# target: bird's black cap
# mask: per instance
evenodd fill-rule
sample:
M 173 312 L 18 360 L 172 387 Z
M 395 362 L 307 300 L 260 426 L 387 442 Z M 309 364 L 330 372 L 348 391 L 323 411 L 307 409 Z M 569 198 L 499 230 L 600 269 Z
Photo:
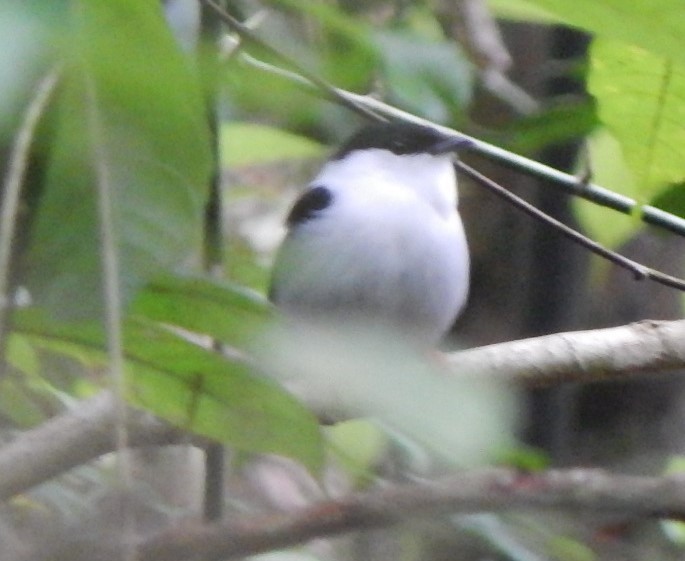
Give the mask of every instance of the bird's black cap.
M 377 148 L 387 150 L 398 155 L 405 155 L 426 153 L 433 154 L 443 154 L 470 146 L 471 142 L 466 138 L 443 133 L 434 128 L 417 124 L 405 122 L 393 122 L 369 125 L 361 129 L 345 142 L 331 158 L 335 160 L 344 158 L 353 151 Z

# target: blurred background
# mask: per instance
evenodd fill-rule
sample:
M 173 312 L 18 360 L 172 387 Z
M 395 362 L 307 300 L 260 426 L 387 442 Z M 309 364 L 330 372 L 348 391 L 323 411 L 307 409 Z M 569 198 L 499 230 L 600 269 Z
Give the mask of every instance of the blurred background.
M 96 2 L 58 0 L 28 0 L 0 6 L 0 145 L 3 177 L 9 177 L 22 116 L 42 77 L 53 71 L 64 76 L 42 108 L 30 153 L 7 278 L 10 287 L 63 321 L 102 319 L 97 220 L 92 193 L 93 128 L 88 80 L 80 81 L 82 65 L 102 94 L 99 130 L 120 191 L 124 305 L 159 271 L 218 271 L 235 286 L 265 295 L 274 252 L 283 236 L 287 210 L 332 149 L 364 121 L 301 80 L 303 69 L 342 89 L 368 96 L 637 199 L 682 216 L 684 170 L 678 170 L 682 106 L 681 15 L 667 2 L 577 0 L 571 7 L 563 0 L 224 0 L 220 6 L 250 29 L 257 40 L 245 41 L 224 25 L 208 3 L 195 0 Z M 680 293 L 647 281 L 640 282 L 461 177 L 459 195 L 473 262 L 470 301 L 442 347 L 454 350 L 566 331 L 616 326 L 644 319 L 675 319 L 683 316 Z M 685 415 L 682 373 L 657 378 L 507 392 L 485 388 L 435 401 L 445 435 L 468 432 L 472 442 L 495 430 L 486 459 L 527 469 L 576 466 L 609 468 L 629 473 L 658 474 L 682 452 Z M 672 524 L 666 537 L 658 523 L 559 516 L 483 515 L 409 524 L 262 557 L 275 560 L 347 559 L 508 560 L 678 559 L 682 557 L 683 528 Z M 230 516 L 286 511 L 322 498 L 446 472 L 449 462 L 436 461 L 408 435 L 361 421 L 323 429 L 334 465 L 322 486 L 295 462 L 257 452 L 272 451 L 245 429 L 232 454 L 224 491 Z M 0 511 L 0 559 L 93 559 L 89 545 L 105 539 L 117 514 L 119 495 L 112 488 L 114 460 L 108 456 L 12 498 Z M 64 411 L 79 411 L 80 401 L 106 385 L 102 358 L 94 360 L 82 339 L 66 353 L 66 342 L 15 339 L 8 346 L 9 373 L 0 377 L 0 419 L 4 442 Z M 545 212 L 642 264 L 681 276 L 685 239 L 571 196 L 555 186 L 473 153 L 463 160 Z M 175 449 L 145 449 L 135 457 L 136 509 L 142 535 L 200 515 L 205 449 L 185 443 Z M 144 386 L 150 411 L 210 438 L 224 437 L 183 417 L 190 390 L 165 394 L 161 384 Z M 425 435 L 438 426 L 417 428 L 431 403 L 401 425 Z M 0 347 L 4 354 L 9 323 L 0 315 Z M 465 411 L 472 407 L 460 428 L 448 424 Z M 415 388 L 437 397 L 443 386 Z M 270 426 L 265 432 L 289 434 L 282 426 Z M 415 390 L 409 377 L 404 394 Z
M 339 87 L 372 95 L 407 111 L 448 126 L 630 196 L 637 191 L 616 139 L 598 118 L 595 99 L 587 92 L 589 34 L 564 25 L 546 11 L 524 3 L 501 0 L 493 2 L 356 2 L 316 3 L 306 8 L 295 3 L 230 3 L 235 16 L 253 22 L 258 35 L 305 67 L 314 70 Z M 473 259 L 472 288 L 468 307 L 455 326 L 448 347 L 468 347 L 564 331 L 615 326 L 643 319 L 681 318 L 681 296 L 675 291 L 647 282 L 639 282 L 575 244 L 462 178 L 459 187 L 461 212 L 465 222 Z M 312 97 L 287 80 L 259 70 L 235 56 L 225 84 L 223 140 L 229 243 L 241 244 L 230 253 L 229 273 L 264 290 L 271 253 L 283 233 L 281 225 L 289 203 L 313 174 L 321 157 L 362 123 L 349 110 Z M 669 379 L 565 387 L 529 391 L 523 433 L 527 442 L 545 451 L 556 465 L 634 461 L 659 464 L 665 450 L 680 448 L 680 384 L 676 375 Z M 642 225 L 636 220 L 569 196 L 554 186 L 471 154 L 463 159 L 538 208 L 637 261 L 675 275 L 681 274 L 684 240 Z M 282 152 L 260 149 L 269 142 L 279 143 L 268 128 L 298 136 L 280 139 Z M 248 265 L 235 260 L 245 247 Z M 305 157 L 289 156 L 289 151 L 303 153 Z

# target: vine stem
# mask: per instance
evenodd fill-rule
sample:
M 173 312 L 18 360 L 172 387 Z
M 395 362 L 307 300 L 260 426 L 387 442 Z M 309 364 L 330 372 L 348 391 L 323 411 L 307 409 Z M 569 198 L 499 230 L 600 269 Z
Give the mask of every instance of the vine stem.
M 4 355 L 5 343 L 8 321 L 8 313 L 12 306 L 11 281 L 11 264 L 19 211 L 22 187 L 29 163 L 31 148 L 37 127 L 59 81 L 60 69 L 55 68 L 44 76 L 37 85 L 36 92 L 27 108 L 22 122 L 16 135 L 8 161 L 8 169 L 3 183 L 0 216 L 0 354 Z
M 94 80 L 88 74 L 85 79 L 86 113 L 86 124 L 89 137 L 98 211 L 103 296 L 105 315 L 104 323 L 106 335 L 109 375 L 115 399 L 115 421 L 114 428 L 117 457 L 116 462 L 118 481 L 121 490 L 124 494 L 124 500 L 121 507 L 122 561 L 133 561 L 137 559 L 135 548 L 135 524 L 133 512 L 126 494 L 132 490 L 132 471 L 128 432 L 127 384 L 125 375 L 122 318 L 122 298 L 120 282 L 120 265 L 114 211 L 115 196 L 110 169 L 110 164 L 105 144 L 106 140 L 102 125 L 98 102 L 98 92 Z

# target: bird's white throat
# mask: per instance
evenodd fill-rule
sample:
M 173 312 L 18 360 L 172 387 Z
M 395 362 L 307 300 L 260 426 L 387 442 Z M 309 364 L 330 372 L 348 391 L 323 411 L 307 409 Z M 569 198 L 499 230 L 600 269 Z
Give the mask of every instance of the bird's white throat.
M 379 195 L 379 190 L 388 191 L 387 196 L 400 197 L 404 189 L 429 204 L 439 214 L 446 217 L 452 214 L 457 204 L 456 177 L 451 157 L 447 155 L 414 154 L 406 155 L 397 155 L 385 149 L 368 149 L 352 152 L 341 159 L 327 162 L 313 182 L 327 187 L 333 191 L 348 190 L 353 186 L 366 192 L 371 196 Z

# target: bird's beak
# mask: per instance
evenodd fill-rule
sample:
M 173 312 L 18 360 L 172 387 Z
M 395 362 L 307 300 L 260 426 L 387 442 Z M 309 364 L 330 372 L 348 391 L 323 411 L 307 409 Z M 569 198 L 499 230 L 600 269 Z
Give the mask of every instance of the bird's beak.
M 444 138 L 431 147 L 430 153 L 434 155 L 446 154 L 469 148 L 473 146 L 474 142 L 468 138 L 455 135 Z

